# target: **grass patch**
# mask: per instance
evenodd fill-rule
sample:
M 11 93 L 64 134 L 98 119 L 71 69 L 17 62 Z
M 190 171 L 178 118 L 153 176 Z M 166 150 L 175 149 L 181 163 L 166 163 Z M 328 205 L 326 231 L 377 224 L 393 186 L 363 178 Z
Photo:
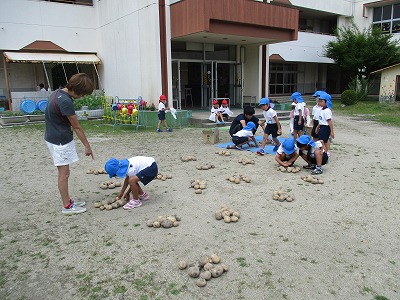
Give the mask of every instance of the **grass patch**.
M 379 103 L 379 101 L 374 99 L 370 99 L 367 101 L 360 102 L 350 106 L 346 106 L 342 107 L 340 101 L 333 101 L 333 109 L 334 113 L 336 112 L 351 116 L 358 115 L 363 116 L 367 119 L 373 120 L 382 123 L 394 126 L 400 127 L 400 103 Z
M 250 264 L 246 262 L 246 258 L 242 257 L 238 257 L 240 258 L 236 258 L 236 260 L 239 264 L 240 267 L 248 267 L 249 265 Z

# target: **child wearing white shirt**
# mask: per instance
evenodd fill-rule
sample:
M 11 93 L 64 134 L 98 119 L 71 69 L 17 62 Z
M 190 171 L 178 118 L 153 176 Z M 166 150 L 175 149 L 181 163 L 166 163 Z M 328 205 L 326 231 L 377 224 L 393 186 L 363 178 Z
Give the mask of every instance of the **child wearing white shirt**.
M 211 109 L 211 114 L 210 112 L 209 120 L 217 123 L 218 124 L 223 124 L 225 123 L 222 115 L 222 110 L 220 109 L 218 100 L 214 99 L 216 100 L 213 100 L 213 105 Z

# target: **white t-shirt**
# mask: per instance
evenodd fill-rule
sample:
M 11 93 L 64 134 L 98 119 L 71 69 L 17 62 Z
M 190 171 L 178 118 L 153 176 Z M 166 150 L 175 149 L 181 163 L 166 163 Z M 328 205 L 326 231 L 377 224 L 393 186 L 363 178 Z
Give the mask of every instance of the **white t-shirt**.
M 315 158 L 315 150 L 317 149 L 321 149 L 321 147 L 324 153 L 324 151 L 321 141 L 317 141 L 316 140 L 315 145 L 314 147 L 311 147 L 310 152 L 310 156 L 311 158 Z
M 253 135 L 252 131 L 250 129 L 249 131 L 247 130 L 241 129 L 243 130 L 238 131 L 237 133 L 233 134 L 233 136 L 242 137 L 252 137 Z
M 164 108 L 166 108 L 164 103 L 163 102 L 159 102 L 158 107 L 158 111 L 162 111 L 166 109 Z
M 304 111 L 305 103 L 303 102 L 301 103 L 297 103 L 294 110 L 294 116 L 298 116 L 299 114 L 299 110 L 301 110 L 302 114 L 303 117 L 304 115 Z
M 279 147 L 277 151 L 277 154 L 283 154 L 284 152 L 283 144 L 281 142 L 281 145 Z M 299 153 L 299 150 L 297 146 L 295 144 L 294 152 L 292 153 Z
M 312 110 L 313 120 L 319 120 L 319 115 L 322 108 L 323 107 L 318 106 L 320 105 L 315 105 Z
M 220 109 L 221 113 L 223 114 L 227 114 L 228 116 L 232 116 L 235 114 L 228 108 L 230 107 L 225 107 L 221 106 Z
M 216 115 L 220 110 L 219 106 L 218 108 L 215 108 L 214 105 L 211 109 L 211 114 L 210 112 L 209 120 L 215 122 L 216 120 Z
M 128 159 L 130 164 L 127 171 L 127 176 L 134 176 L 139 172 L 144 169 L 148 167 L 155 162 L 155 159 L 151 157 L 140 156 L 136 156 Z
M 263 111 L 263 115 L 265 119 L 267 124 L 275 124 L 276 122 L 274 118 L 276 115 L 277 117 L 277 115 L 276 111 L 271 108 L 267 109 L 269 110 Z
M 328 108 L 324 108 L 326 109 L 321 109 L 319 116 L 319 124 L 322 125 L 329 125 L 327 121 L 332 119 L 332 111 Z

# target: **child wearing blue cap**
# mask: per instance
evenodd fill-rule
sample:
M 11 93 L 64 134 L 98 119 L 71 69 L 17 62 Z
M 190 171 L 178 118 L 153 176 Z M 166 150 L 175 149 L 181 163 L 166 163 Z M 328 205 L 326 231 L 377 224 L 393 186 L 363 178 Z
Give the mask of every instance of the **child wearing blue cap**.
M 145 186 L 156 177 L 158 173 L 158 168 L 154 158 L 142 156 L 137 156 L 127 159 L 119 160 L 115 158 L 112 158 L 107 161 L 105 165 L 105 169 L 109 176 L 111 178 L 116 176 L 121 178 L 125 178 L 123 185 L 117 196 L 120 200 L 123 196 L 127 202 L 123 207 L 124 209 L 129 210 L 142 206 L 142 201 L 149 200 L 149 195 L 143 191 L 139 184 L 141 181 Z M 129 184 L 129 188 L 125 194 L 125 191 L 128 187 Z M 130 193 L 132 193 L 132 198 L 130 198 Z
M 290 138 L 288 138 L 280 145 L 278 149 L 276 154 L 275 159 L 281 167 L 282 166 L 287 167 L 292 166 L 299 156 L 298 149 L 296 145 L 294 140 Z
M 312 109 L 312 114 L 313 116 L 311 126 L 312 124 L 311 136 L 315 142 L 316 141 L 318 140 L 318 134 L 315 133 L 315 130 L 318 125 L 319 121 L 319 114 L 321 110 L 321 108 L 319 105 L 319 96 L 324 93 L 326 92 L 322 91 L 317 91 L 311 96 L 315 97 L 316 101 L 316 103 Z
M 294 111 L 293 132 L 294 139 L 296 139 L 299 135 L 299 131 L 303 131 L 304 129 L 304 107 L 305 107 L 303 98 L 299 92 L 296 92 L 291 95 L 291 99 L 296 105 Z
M 307 165 L 303 166 L 303 168 L 308 169 L 313 169 L 310 174 L 317 175 L 323 173 L 322 166 L 328 162 L 328 155 L 324 150 L 323 145 L 321 141 L 314 141 L 310 136 L 306 135 L 301 135 L 296 141 L 297 146 L 300 150 L 299 153 L 302 158 L 307 162 Z
M 330 148 L 330 142 L 329 137 L 334 138 L 334 134 L 332 118 L 332 113 L 331 109 L 332 107 L 331 96 L 326 93 L 322 93 L 319 97 L 319 106 L 321 106 L 321 110 L 319 116 L 319 123 L 315 130 L 315 131 L 318 136 L 318 140 L 322 140 L 324 143 L 324 148 L 328 156 L 330 156 L 329 150 Z
M 262 98 L 259 103 L 259 107 L 262 109 L 265 120 L 262 122 L 268 124 L 265 126 L 263 139 L 261 144 L 261 148 L 257 152 L 258 155 L 264 155 L 264 149 L 267 141 L 272 141 L 269 139 L 269 135 L 272 135 L 272 139 L 275 145 L 273 151 L 277 150 L 281 143 L 279 141 L 277 137 L 282 134 L 281 124 L 278 119 L 276 111 L 271 108 L 270 100 L 267 98 Z
M 255 146 L 257 143 L 254 137 L 253 130 L 256 130 L 257 127 L 256 127 L 255 123 L 250 121 L 245 126 L 242 130 L 240 130 L 232 135 L 232 141 L 235 145 L 229 146 L 228 144 L 227 149 L 233 149 L 244 150 L 240 147 L 245 144 L 247 143 L 250 147 Z M 250 145 L 250 141 L 254 141 L 254 145 Z

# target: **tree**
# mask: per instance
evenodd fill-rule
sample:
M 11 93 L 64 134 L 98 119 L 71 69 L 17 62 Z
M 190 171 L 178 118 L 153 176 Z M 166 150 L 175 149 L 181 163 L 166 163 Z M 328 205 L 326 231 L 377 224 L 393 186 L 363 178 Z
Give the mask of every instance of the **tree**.
M 354 78 L 357 76 L 369 77 L 370 73 L 377 70 L 400 62 L 400 49 L 396 42 L 391 34 L 384 33 L 378 28 L 371 26 L 367 29 L 361 30 L 354 23 L 348 27 L 340 27 L 335 31 L 336 40 L 328 42 L 324 47 L 324 56 L 332 59 L 349 78 Z

